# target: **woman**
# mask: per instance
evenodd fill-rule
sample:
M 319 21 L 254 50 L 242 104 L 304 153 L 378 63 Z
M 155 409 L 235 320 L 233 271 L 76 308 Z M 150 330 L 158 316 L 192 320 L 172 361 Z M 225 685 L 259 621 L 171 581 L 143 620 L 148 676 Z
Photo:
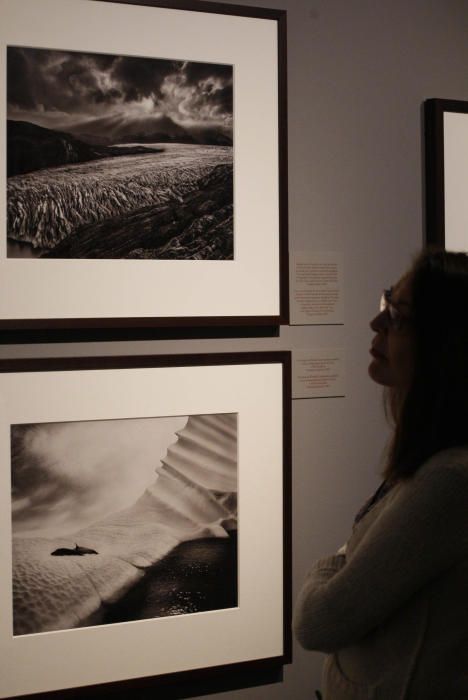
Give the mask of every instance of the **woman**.
M 383 294 L 380 313 L 370 323 L 375 334 L 371 349 L 370 378 L 388 388 L 387 404 L 395 425 L 382 486 L 357 515 L 350 540 L 337 554 L 316 563 L 301 590 L 294 614 L 294 633 L 305 648 L 328 652 L 323 674 L 324 700 L 468 700 L 468 255 L 441 251 L 423 253 L 396 286 Z

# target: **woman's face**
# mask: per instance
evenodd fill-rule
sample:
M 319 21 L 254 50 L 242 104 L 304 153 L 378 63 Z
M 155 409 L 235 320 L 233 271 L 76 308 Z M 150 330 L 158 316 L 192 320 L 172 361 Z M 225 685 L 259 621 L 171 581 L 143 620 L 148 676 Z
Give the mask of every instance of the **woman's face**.
M 371 321 L 370 326 L 375 333 L 371 346 L 370 353 L 372 358 L 368 371 L 371 378 L 376 382 L 384 386 L 402 389 L 407 388 L 410 382 L 413 368 L 414 344 L 414 338 L 411 325 L 411 290 L 409 277 L 405 276 L 393 287 L 385 308 Z

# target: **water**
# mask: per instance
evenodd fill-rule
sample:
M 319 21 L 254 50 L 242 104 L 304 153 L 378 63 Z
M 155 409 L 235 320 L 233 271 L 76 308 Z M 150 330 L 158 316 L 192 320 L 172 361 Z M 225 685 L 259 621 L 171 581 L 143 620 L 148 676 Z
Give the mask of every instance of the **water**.
M 7 258 L 38 259 L 45 251 L 45 249 L 39 248 L 35 248 L 28 242 L 22 242 L 7 238 Z
M 236 533 L 231 533 L 229 537 L 220 539 L 214 538 L 200 539 L 182 543 L 162 560 L 152 567 L 142 581 L 133 588 L 116 604 L 109 609 L 101 622 L 105 624 L 222 609 L 237 606 L 237 540 Z

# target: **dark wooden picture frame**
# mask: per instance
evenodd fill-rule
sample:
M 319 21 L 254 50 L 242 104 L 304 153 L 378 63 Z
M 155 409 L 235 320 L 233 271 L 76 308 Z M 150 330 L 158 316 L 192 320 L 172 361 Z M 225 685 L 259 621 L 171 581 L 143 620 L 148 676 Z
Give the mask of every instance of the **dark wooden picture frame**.
M 4 279 L 0 294 L 5 301 L 0 309 L 0 332 L 29 331 L 110 332 L 160 329 L 205 328 L 275 327 L 289 320 L 288 266 L 286 24 L 286 11 L 198 1 L 172 0 L 108 0 L 104 2 L 71 0 L 67 7 L 68 20 L 60 20 L 60 0 L 7 0 L 0 38 L 2 46 L 36 47 L 40 50 L 108 53 L 118 57 L 148 55 L 150 43 L 130 38 L 118 52 L 119 36 L 106 43 L 114 31 L 97 31 L 81 45 L 79 19 L 88 29 L 101 22 L 103 28 L 114 17 L 122 37 L 130 35 L 126 28 L 131 25 L 136 33 L 153 22 L 155 28 L 163 20 L 182 29 L 173 51 L 166 46 L 159 50 L 156 38 L 149 57 L 232 65 L 234 89 L 234 260 L 81 260 L 12 260 L 0 246 L 0 279 Z M 247 99 L 249 92 L 254 95 L 265 83 L 270 105 L 267 113 Z M 32 15 L 27 29 L 22 25 L 20 4 L 29 4 Z M 46 29 L 45 16 L 56 3 L 55 14 L 57 29 Z M 185 50 L 186 36 L 196 36 L 206 23 L 206 35 Z M 230 47 L 223 56 L 223 45 L 239 45 L 239 66 Z M 60 22 L 73 26 L 74 39 L 60 31 Z M 250 66 L 240 57 L 247 54 L 251 50 Z M 18 296 L 18 285 L 26 285 Z M 252 82 L 252 71 L 258 75 Z
M 242 674 L 277 670 L 291 659 L 291 360 L 289 352 L 242 353 L 124 357 L 1 360 L 0 365 L 0 399 L 8 406 L 0 420 L 0 450 L 7 463 L 10 450 L 9 426 L 23 423 L 48 424 L 51 416 L 56 420 L 92 420 L 159 415 L 181 415 L 180 406 L 186 406 L 188 415 L 237 412 L 239 511 L 238 569 L 239 597 L 237 608 L 163 617 L 18 636 L 12 636 L 12 573 L 10 508 L 4 508 L 0 548 L 5 565 L 0 583 L 1 595 L 0 656 L 3 669 L 0 682 L 0 697 L 68 698 L 145 688 L 168 690 L 176 685 L 242 678 Z M 261 596 L 259 586 L 269 583 L 269 596 Z M 1 477 L 5 487 L 10 478 L 6 467 Z M 258 489 L 268 475 L 261 494 Z M 25 663 L 29 674 L 21 673 Z
M 459 245 L 453 245 L 452 241 L 454 236 L 453 229 L 454 224 L 448 221 L 446 206 L 447 199 L 451 194 L 447 188 L 447 155 L 446 151 L 447 125 L 445 121 L 446 116 L 455 115 L 464 116 L 468 125 L 468 101 L 452 100 L 434 98 L 425 101 L 424 106 L 425 173 L 426 240 L 429 244 L 459 248 Z M 467 169 L 468 163 L 463 161 L 462 165 Z M 452 230 L 448 230 L 448 226 L 453 226 Z M 458 156 L 463 159 L 463 152 Z M 468 239 L 465 250 L 468 249 Z

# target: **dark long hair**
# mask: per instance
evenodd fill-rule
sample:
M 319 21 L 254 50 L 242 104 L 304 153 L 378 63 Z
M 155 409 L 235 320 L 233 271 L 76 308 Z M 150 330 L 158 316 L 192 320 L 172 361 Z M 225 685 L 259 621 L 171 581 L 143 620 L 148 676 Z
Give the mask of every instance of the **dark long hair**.
M 397 397 L 393 390 L 389 389 L 389 403 L 395 424 L 395 429 L 388 453 L 388 459 L 385 474 L 387 478 L 404 478 L 412 475 L 426 459 L 442 449 L 455 446 L 468 445 L 468 254 L 449 252 L 441 250 L 425 250 L 415 261 L 408 274 L 411 291 L 411 321 L 414 340 L 414 366 L 411 384 L 403 397 Z

